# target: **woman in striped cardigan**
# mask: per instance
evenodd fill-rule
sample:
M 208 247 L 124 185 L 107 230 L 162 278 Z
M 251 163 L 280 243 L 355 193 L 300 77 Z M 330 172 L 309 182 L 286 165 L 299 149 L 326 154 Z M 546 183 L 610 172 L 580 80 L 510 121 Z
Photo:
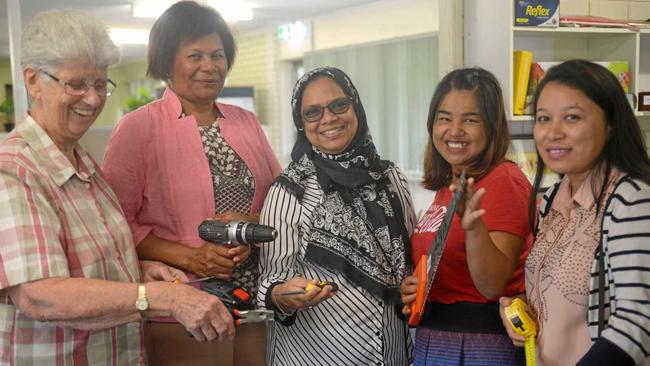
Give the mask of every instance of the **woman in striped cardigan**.
M 604 67 L 584 60 L 571 60 L 552 68 L 539 85 L 535 97 L 535 120 L 534 135 L 539 161 L 533 192 L 538 191 L 545 165 L 563 177 L 544 194 L 533 225 L 536 232 L 535 242 L 526 264 L 526 298 L 539 324 L 537 358 L 545 365 L 575 364 L 582 365 L 650 365 L 650 240 L 650 162 L 638 123 L 615 76 Z M 523 339 L 506 326 L 515 345 L 522 345 Z M 510 304 L 511 298 L 501 298 L 502 308 Z M 530 211 L 536 210 L 534 194 L 531 198 Z

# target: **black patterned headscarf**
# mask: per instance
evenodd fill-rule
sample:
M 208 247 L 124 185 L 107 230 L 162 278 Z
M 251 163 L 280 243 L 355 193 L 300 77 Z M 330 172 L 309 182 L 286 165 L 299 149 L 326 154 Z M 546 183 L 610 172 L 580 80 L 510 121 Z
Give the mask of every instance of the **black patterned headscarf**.
M 364 110 L 356 89 L 347 75 L 340 70 L 332 67 L 321 67 L 306 73 L 296 84 L 292 98 L 293 118 L 298 132 L 297 141 L 292 152 L 292 161 L 278 179 L 278 183 L 301 200 L 309 177 L 315 175 L 324 193 L 324 197 L 311 214 L 311 227 L 303 232 L 307 241 L 305 260 L 343 275 L 351 282 L 364 288 L 374 295 L 390 302 L 399 298 L 399 286 L 405 274 L 409 247 L 409 235 L 404 223 L 402 205 L 388 176 L 393 164 L 380 158 L 370 136 Z M 328 77 L 334 80 L 353 101 L 354 111 L 358 121 L 358 129 L 351 143 L 343 152 L 336 154 L 327 154 L 319 150 L 308 141 L 304 131 L 301 110 L 302 95 L 309 82 L 318 77 Z

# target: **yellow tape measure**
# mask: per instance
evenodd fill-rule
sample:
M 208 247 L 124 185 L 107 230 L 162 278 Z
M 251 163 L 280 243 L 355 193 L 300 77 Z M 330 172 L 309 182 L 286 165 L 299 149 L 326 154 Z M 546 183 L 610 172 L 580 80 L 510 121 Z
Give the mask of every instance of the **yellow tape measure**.
M 527 306 L 521 299 L 515 298 L 509 306 L 505 308 L 505 313 L 507 318 L 510 322 L 517 334 L 524 336 L 525 340 L 524 347 L 525 345 L 526 365 L 529 366 L 535 366 L 536 364 L 535 340 L 537 332 L 537 326 L 536 322 L 531 316 Z

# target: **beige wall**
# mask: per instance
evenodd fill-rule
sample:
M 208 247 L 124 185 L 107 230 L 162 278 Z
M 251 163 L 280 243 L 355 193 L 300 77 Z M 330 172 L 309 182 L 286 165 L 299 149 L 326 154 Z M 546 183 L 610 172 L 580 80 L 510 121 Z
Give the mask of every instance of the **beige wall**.
M 234 32 L 237 45 L 237 53 L 235 62 L 227 77 L 226 86 L 254 86 L 255 111 L 266 132 L 272 147 L 278 152 L 280 147 L 279 120 L 280 120 L 278 102 L 277 65 L 275 33 L 273 29 L 266 29 L 243 33 Z
M 146 63 L 144 61 L 135 63 L 121 64 L 110 68 L 109 73 L 109 78 L 116 82 L 118 86 L 113 94 L 108 98 L 104 109 L 96 121 L 95 126 L 112 126 L 118 121 L 122 114 L 122 110 L 128 96 L 128 82 L 145 78 Z M 11 75 L 10 62 L 8 59 L 4 60 L 0 59 L 0 103 L 6 98 L 4 88 L 4 84 L 12 84 Z
M 105 107 L 95 123 L 95 126 L 112 126 L 118 122 L 123 113 L 122 112 L 125 105 L 126 101 L 129 96 L 128 83 L 132 81 L 145 79 L 146 65 L 145 61 L 117 65 L 109 69 L 109 78 L 117 83 L 117 87 L 111 96 L 107 100 Z
M 561 0 L 560 5 L 560 15 L 585 15 L 598 16 L 623 20 L 641 20 L 650 19 L 650 0 L 631 0 L 627 1 L 619 0 Z
M 313 48 L 317 50 L 341 47 L 350 45 L 374 42 L 407 36 L 436 32 L 438 31 L 438 0 L 405 0 L 401 1 L 382 1 L 378 3 L 345 10 L 335 13 L 313 18 Z
M 11 70 L 10 63 L 9 59 L 0 59 L 0 103 L 6 98 L 5 91 L 5 87 L 4 89 L 5 84 L 12 84 Z
M 9 59 L 0 59 L 0 104 L 6 99 L 5 90 L 5 84 L 12 84 L 11 70 L 10 63 Z M 4 127 L 1 125 L 6 121 L 6 117 L 3 113 L 0 117 L 0 132 L 4 132 Z

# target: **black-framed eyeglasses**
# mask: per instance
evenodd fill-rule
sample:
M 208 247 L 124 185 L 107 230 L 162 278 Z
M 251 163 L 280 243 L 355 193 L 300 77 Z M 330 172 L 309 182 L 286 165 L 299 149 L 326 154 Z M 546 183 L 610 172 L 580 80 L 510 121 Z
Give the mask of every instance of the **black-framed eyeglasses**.
M 96 93 L 100 96 L 105 97 L 110 96 L 116 87 L 116 83 L 109 79 L 97 81 L 94 83 L 89 83 L 85 80 L 81 81 L 63 81 L 43 69 L 38 70 L 63 86 L 65 92 L 70 95 L 79 96 L 86 94 L 91 87 L 93 87 Z
M 301 112 L 302 118 L 307 122 L 317 122 L 323 117 L 325 108 L 326 108 L 332 113 L 337 115 L 342 114 L 348 111 L 352 103 L 352 98 L 348 97 L 342 97 L 334 100 L 325 106 L 309 106 L 308 108 Z

